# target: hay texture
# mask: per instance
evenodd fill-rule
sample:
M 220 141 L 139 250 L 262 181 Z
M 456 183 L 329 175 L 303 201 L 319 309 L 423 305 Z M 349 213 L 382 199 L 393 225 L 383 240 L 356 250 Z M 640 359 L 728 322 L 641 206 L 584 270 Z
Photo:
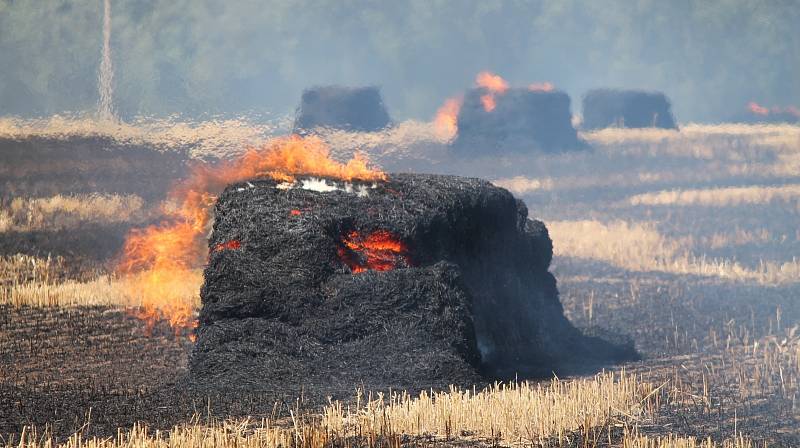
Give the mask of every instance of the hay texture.
M 583 99 L 583 128 L 588 130 L 601 129 L 610 127 L 631 128 L 652 128 L 677 129 L 676 122 L 671 110 L 671 105 L 664 93 L 633 90 L 598 89 L 587 92 Z
M 546 375 L 594 363 L 636 357 L 630 346 L 619 346 L 580 334 L 563 315 L 554 277 L 548 272 L 553 246 L 543 223 L 528 219 L 528 209 L 506 190 L 481 180 L 448 176 L 394 174 L 385 183 L 348 185 L 332 181 L 300 180 L 291 186 L 266 179 L 229 186 L 218 200 L 209 261 L 205 272 L 198 338 L 189 366 L 196 382 L 234 387 L 350 392 L 354 386 L 415 389 L 475 383 L 484 379 L 520 375 Z M 372 254 L 360 249 L 375 235 L 392 237 L 401 247 Z
M 457 135 L 453 143 L 456 152 L 476 155 L 506 153 L 526 153 L 535 151 L 553 153 L 584 148 L 585 144 L 579 140 L 577 133 L 571 122 L 570 99 L 566 93 L 559 91 L 534 91 L 524 88 L 512 88 L 501 94 L 493 95 L 495 108 L 487 111 L 481 98 L 490 93 L 481 87 L 467 91 L 457 117 Z
M 304 91 L 301 99 L 301 103 L 297 111 L 294 126 L 294 133 L 307 133 L 312 131 L 316 128 L 327 128 L 351 131 L 370 132 L 378 131 L 388 126 L 391 121 L 383 102 L 379 88 L 373 86 L 359 87 L 324 86 L 311 88 Z

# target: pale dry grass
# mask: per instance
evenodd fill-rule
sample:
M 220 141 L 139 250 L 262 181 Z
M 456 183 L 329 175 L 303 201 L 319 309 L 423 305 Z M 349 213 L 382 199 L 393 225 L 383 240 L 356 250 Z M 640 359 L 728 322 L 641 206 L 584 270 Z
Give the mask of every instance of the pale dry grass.
M 631 129 L 627 128 L 609 128 L 588 132 L 581 132 L 581 136 L 589 141 L 609 145 L 637 142 L 660 142 L 666 140 L 679 141 L 688 138 L 700 139 L 709 137 L 746 138 L 767 139 L 758 141 L 775 142 L 786 142 L 790 144 L 798 144 L 800 137 L 800 126 L 789 124 L 747 124 L 739 123 L 705 124 L 688 123 L 681 126 L 679 130 L 652 128 Z M 774 140 L 777 136 L 778 140 Z
M 613 421 L 636 420 L 658 406 L 659 396 L 656 389 L 623 372 L 619 374 L 608 373 L 600 374 L 593 378 L 563 381 L 556 378 L 545 384 L 522 383 L 496 384 L 483 391 L 465 390 L 454 388 L 447 392 L 424 392 L 415 398 L 405 393 L 393 393 L 387 396 L 379 395 L 358 401 L 351 407 L 336 402 L 326 408 L 322 424 L 327 428 L 341 434 L 377 433 L 396 432 L 413 435 L 446 438 L 463 433 L 482 439 L 495 439 L 507 443 L 543 443 L 549 440 L 565 441 L 581 428 L 585 430 L 604 426 Z
M 789 184 L 778 186 L 751 186 L 722 188 L 671 190 L 640 194 L 629 197 L 626 201 L 629 205 L 663 206 L 667 205 L 678 206 L 696 206 L 718 207 L 766 204 L 776 201 L 788 202 L 800 200 L 800 184 Z
M 48 283 L 54 281 L 58 278 L 58 273 L 64 270 L 66 260 L 62 257 L 53 257 L 49 256 L 44 258 L 21 254 L 17 254 L 12 256 L 0 256 L 0 285 L 4 285 L 16 282 L 35 281 Z
M 47 198 L 14 198 L 7 207 L 0 207 L 0 232 L 11 231 L 53 230 L 68 228 L 73 228 L 85 223 L 95 223 L 106 224 L 126 222 L 136 223 L 141 222 L 148 216 L 143 199 L 136 195 L 126 195 L 91 194 L 87 195 L 66 196 L 58 195 Z
M 87 306 L 135 307 L 152 304 L 143 302 L 141 291 L 141 274 L 126 276 L 99 273 L 84 273 L 82 277 L 90 277 L 86 280 L 64 279 L 61 274 L 67 269 L 67 261 L 60 257 L 52 257 L 42 258 L 20 254 L 13 256 L 0 258 L 0 303 L 17 307 L 26 306 L 42 307 Z M 200 305 L 199 292 L 202 281 L 202 270 L 193 270 L 183 275 L 165 279 L 160 286 L 166 292 L 159 296 L 164 302 L 165 312 L 171 303 L 197 310 Z
M 605 262 L 622 269 L 641 272 L 652 271 L 676 274 L 723 278 L 738 281 L 750 281 L 765 284 L 783 284 L 800 282 L 800 262 L 797 258 L 786 262 L 762 261 L 756 269 L 749 269 L 734 261 L 723 259 L 709 259 L 691 253 L 692 238 L 677 240 L 664 237 L 653 222 L 629 222 L 621 220 L 605 223 L 594 220 L 578 220 L 576 221 L 550 221 L 546 223 L 554 244 L 554 254 L 558 257 L 572 257 Z
M 327 406 L 322 416 L 304 415 L 295 409 L 290 414 L 291 418 L 278 424 L 269 420 L 253 421 L 245 420 L 207 425 L 192 423 L 176 427 L 168 431 L 153 431 L 139 424 L 127 431 L 120 430 L 116 438 L 98 439 L 84 439 L 78 433 L 60 446 L 70 448 L 165 447 L 296 447 L 352 446 L 399 446 L 401 438 L 433 438 L 440 441 L 464 439 L 511 445 L 538 443 L 567 442 L 575 439 L 577 431 L 601 428 L 618 421 L 633 422 L 657 408 L 662 391 L 624 372 L 619 374 L 605 373 L 592 378 L 566 381 L 556 379 L 544 384 L 521 383 L 497 384 L 481 391 L 452 389 L 448 392 L 423 393 L 416 398 L 402 392 L 386 396 L 378 395 L 349 407 L 339 402 L 333 402 Z M 16 440 L 10 440 L 9 446 L 32 448 L 54 447 L 49 437 L 27 431 Z

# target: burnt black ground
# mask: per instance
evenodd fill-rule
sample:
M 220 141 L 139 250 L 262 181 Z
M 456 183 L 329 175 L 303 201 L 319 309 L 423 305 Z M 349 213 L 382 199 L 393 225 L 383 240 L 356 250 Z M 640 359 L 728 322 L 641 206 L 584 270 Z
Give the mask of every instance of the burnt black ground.
M 22 139 L 0 138 L 0 202 L 15 197 L 45 197 L 58 194 L 103 193 L 137 194 L 147 200 L 162 198 L 174 181 L 184 176 L 186 172 L 187 150 L 166 149 L 153 146 L 123 143 L 107 137 L 79 136 L 58 138 L 32 137 Z
M 287 406 L 275 408 L 275 401 L 288 403 L 294 409 L 296 396 L 258 393 L 218 394 L 208 391 L 200 393 L 185 386 L 186 366 L 191 343 L 186 338 L 176 338 L 166 325 L 149 335 L 142 322 L 123 311 L 100 308 L 27 308 L 15 309 L 0 304 L 0 433 L 3 437 L 20 432 L 24 426 L 50 430 L 55 437 L 62 439 L 82 428 L 88 435 L 113 436 L 119 427 L 128 427 L 140 421 L 165 429 L 182 422 L 186 422 L 195 416 L 282 416 Z

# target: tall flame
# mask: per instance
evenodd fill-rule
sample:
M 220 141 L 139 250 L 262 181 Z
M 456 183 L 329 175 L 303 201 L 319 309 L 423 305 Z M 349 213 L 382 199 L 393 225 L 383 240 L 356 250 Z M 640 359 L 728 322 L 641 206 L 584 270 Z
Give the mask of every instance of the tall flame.
M 434 121 L 434 128 L 437 135 L 441 138 L 448 140 L 456 136 L 458 130 L 457 123 L 457 118 L 463 102 L 463 97 L 448 98 L 441 107 L 437 111 Z
M 167 203 L 162 210 L 166 218 L 160 224 L 133 230 L 128 234 L 118 268 L 121 273 L 133 276 L 135 281 L 127 282 L 129 295 L 141 299 L 141 310 L 137 316 L 146 319 L 150 325 L 160 319 L 166 319 L 177 333 L 195 326 L 193 299 L 203 279 L 198 270 L 204 263 L 208 254 L 205 238 L 211 219 L 210 209 L 217 195 L 230 183 L 260 177 L 268 177 L 282 181 L 292 181 L 299 175 L 330 177 L 348 181 L 357 180 L 377 181 L 386 179 L 385 173 L 370 168 L 366 159 L 359 155 L 344 164 L 330 159 L 328 148 L 322 140 L 316 137 L 303 138 L 294 135 L 272 140 L 260 148 L 248 150 L 240 159 L 214 166 L 204 164 L 193 167 L 188 177 L 169 193 Z M 223 244 L 215 250 L 238 250 L 242 244 L 238 240 Z

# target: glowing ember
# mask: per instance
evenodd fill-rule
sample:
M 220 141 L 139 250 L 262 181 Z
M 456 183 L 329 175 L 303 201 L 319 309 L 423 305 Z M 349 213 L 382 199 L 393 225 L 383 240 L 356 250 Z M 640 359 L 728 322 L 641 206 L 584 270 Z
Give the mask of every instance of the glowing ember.
M 177 333 L 194 328 L 197 324 L 194 318 L 194 301 L 203 278 L 199 270 L 206 260 L 207 252 L 206 236 L 211 220 L 211 207 L 216 197 L 228 184 L 258 177 L 269 177 L 280 181 L 293 182 L 296 176 L 303 175 L 335 178 L 347 181 L 357 180 L 374 181 L 385 180 L 385 173 L 370 168 L 366 159 L 358 155 L 345 164 L 330 159 L 328 147 L 317 137 L 302 138 L 296 135 L 272 140 L 259 149 L 251 149 L 239 159 L 214 166 L 203 164 L 194 166 L 189 177 L 170 192 L 167 203 L 174 206 L 162 208 L 166 218 L 162 223 L 142 229 L 135 229 L 128 234 L 118 269 L 120 273 L 136 277 L 136 281 L 126 282 L 129 286 L 128 296 L 140 299 L 141 308 L 136 315 L 147 321 L 150 329 L 157 320 L 166 319 Z M 238 249 L 242 245 L 237 241 L 229 241 L 213 250 Z
M 548 82 L 544 82 L 540 83 L 533 83 L 528 86 L 528 91 L 539 92 L 548 92 L 553 91 L 555 87 L 552 83 Z
M 363 272 L 367 270 L 386 271 L 391 270 L 403 265 L 411 265 L 407 246 L 395 236 L 386 230 L 379 230 L 364 236 L 356 231 L 352 231 L 342 238 L 342 246 L 338 250 L 339 257 L 351 270 L 354 274 Z
M 447 99 L 444 103 L 438 110 L 434 119 L 434 128 L 436 132 L 441 138 L 448 139 L 455 137 L 457 133 L 457 118 L 464 99 L 461 97 Z
M 770 112 L 768 108 L 761 106 L 755 102 L 750 102 L 748 105 L 748 109 L 753 113 L 755 114 L 764 116 L 769 115 Z
M 237 240 L 231 240 L 226 242 L 218 244 L 213 248 L 214 252 L 225 250 L 236 250 L 241 248 L 241 243 Z

